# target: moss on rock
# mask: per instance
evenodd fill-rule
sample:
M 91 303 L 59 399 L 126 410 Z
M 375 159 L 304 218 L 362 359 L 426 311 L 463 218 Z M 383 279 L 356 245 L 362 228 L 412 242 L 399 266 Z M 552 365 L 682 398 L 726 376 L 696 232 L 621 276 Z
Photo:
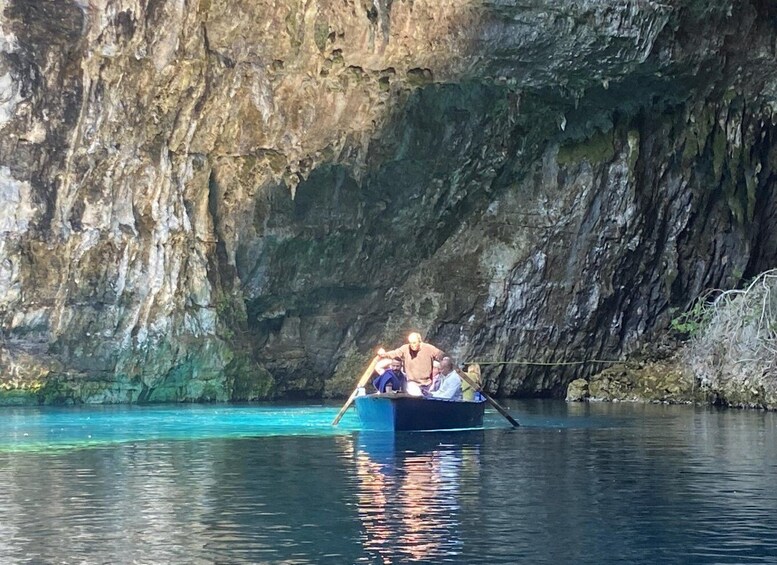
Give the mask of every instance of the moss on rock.
M 18 389 L 8 389 L 0 388 L 0 406 L 21 406 L 37 404 L 38 395 L 34 392 L 30 390 Z
M 579 402 L 588 399 L 590 395 L 589 390 L 588 381 L 582 378 L 574 380 L 570 383 L 567 390 L 566 401 L 571 402 Z
M 275 381 L 271 374 L 259 363 L 255 361 L 248 356 L 249 355 L 236 355 L 224 369 L 227 386 L 230 400 L 237 401 L 261 400 L 270 398 L 274 389 Z
M 335 373 L 332 378 L 326 381 L 323 395 L 328 398 L 341 398 L 350 395 L 356 385 L 357 381 L 367 368 L 371 361 L 370 357 L 352 349 L 343 358 L 338 364 Z
M 558 160 L 559 165 L 566 166 L 574 165 L 578 164 L 582 161 L 587 161 L 591 164 L 595 164 L 610 161 L 615 155 L 615 149 L 613 143 L 613 131 L 604 132 L 598 131 L 589 138 L 581 142 L 574 141 L 566 143 L 559 148 L 557 161 Z
M 664 360 L 616 364 L 591 377 L 587 382 L 588 400 L 600 401 L 659 402 L 673 404 L 708 402 L 709 393 L 701 388 L 690 372 L 685 369 L 677 356 Z M 586 399 L 581 393 L 586 387 L 578 379 L 568 386 L 567 401 Z

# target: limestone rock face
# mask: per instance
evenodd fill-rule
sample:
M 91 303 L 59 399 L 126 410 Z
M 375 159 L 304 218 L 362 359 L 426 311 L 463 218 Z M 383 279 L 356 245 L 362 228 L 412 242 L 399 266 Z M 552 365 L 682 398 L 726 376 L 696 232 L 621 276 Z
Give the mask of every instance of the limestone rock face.
M 566 401 L 571 402 L 581 402 L 586 400 L 590 397 L 588 381 L 581 378 L 573 381 L 568 385 L 566 397 Z
M 654 336 L 705 287 L 729 287 L 777 260 L 775 179 L 777 119 L 777 9 L 766 1 L 464 0 L 146 0 L 0 0 L 0 397 L 13 402 L 115 402 L 237 399 L 338 394 L 349 389 L 378 345 L 396 345 L 413 329 L 463 361 L 574 360 L 624 357 Z M 489 390 L 506 395 L 563 395 L 569 381 L 592 373 L 593 365 L 483 365 Z

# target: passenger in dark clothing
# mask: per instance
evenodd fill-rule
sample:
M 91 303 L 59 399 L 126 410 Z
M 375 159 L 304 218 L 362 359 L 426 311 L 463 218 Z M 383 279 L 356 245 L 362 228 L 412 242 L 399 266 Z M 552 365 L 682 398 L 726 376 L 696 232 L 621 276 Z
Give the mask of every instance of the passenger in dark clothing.
M 389 367 L 383 374 L 376 377 L 372 382 L 378 393 L 392 392 L 400 392 L 404 389 L 405 376 L 402 370 L 402 363 L 401 358 L 395 357 L 391 362 Z

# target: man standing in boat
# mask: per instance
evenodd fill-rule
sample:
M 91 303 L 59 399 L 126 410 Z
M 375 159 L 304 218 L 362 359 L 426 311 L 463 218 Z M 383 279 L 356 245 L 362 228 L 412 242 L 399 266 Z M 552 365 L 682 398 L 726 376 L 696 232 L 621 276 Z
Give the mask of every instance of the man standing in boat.
M 402 358 L 405 372 L 408 383 L 414 383 L 420 387 L 422 393 L 427 392 L 431 383 L 432 365 L 435 360 L 441 361 L 444 355 L 443 351 L 428 343 L 423 342 L 419 333 L 414 332 L 408 335 L 408 343 L 395 350 L 387 351 L 381 347 L 376 354 L 382 358 L 389 358 L 398 357 Z

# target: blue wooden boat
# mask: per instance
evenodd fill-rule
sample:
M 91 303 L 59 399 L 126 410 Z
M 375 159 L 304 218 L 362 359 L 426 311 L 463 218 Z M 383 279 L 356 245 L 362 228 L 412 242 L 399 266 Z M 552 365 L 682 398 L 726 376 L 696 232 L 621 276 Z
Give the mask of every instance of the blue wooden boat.
M 482 427 L 486 401 L 449 401 L 412 396 L 402 393 L 386 393 L 355 397 L 356 409 L 364 429 L 378 431 L 412 431 L 435 430 L 469 429 Z

